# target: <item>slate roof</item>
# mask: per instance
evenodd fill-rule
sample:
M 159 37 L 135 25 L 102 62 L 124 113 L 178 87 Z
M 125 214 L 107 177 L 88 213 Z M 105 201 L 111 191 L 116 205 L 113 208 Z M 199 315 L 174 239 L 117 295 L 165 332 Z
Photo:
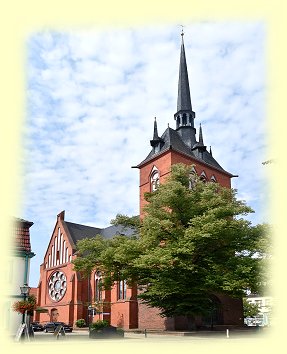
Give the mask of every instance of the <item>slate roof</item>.
M 97 236 L 95 235 L 100 235 L 104 237 L 105 238 L 111 238 L 115 235 L 120 235 L 130 236 L 134 233 L 134 229 L 125 227 L 121 225 L 117 226 L 113 225 L 105 228 L 101 228 L 93 227 L 85 225 L 73 223 L 72 222 L 64 221 L 65 224 L 75 245 L 80 240 L 81 240 L 85 238 L 91 238 Z
M 65 221 L 65 223 L 67 227 L 71 237 L 75 245 L 79 240 L 86 238 L 90 238 L 100 234 L 101 229 L 99 228 L 83 225 Z
M 182 36 L 182 40 L 180 58 L 179 75 L 178 90 L 177 111 L 186 110 L 192 110 L 191 100 L 190 96 L 190 92 L 188 74 L 187 66 L 186 61 L 185 50 L 184 45 L 183 38 Z
M 169 150 L 174 150 L 178 152 L 200 161 L 227 173 L 230 174 L 222 168 L 219 164 L 213 157 L 206 149 L 200 153 L 198 149 L 192 149 L 184 143 L 179 133 L 175 130 L 169 127 L 165 131 L 161 137 L 163 141 L 158 152 L 156 152 L 153 148 L 147 156 L 140 164 L 134 167 L 140 167 L 154 158 Z

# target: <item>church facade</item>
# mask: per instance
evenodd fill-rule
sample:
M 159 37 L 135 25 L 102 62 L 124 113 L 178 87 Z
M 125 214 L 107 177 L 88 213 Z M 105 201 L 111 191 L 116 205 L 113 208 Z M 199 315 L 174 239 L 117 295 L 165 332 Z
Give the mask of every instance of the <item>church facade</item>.
M 98 234 L 108 237 L 118 234 L 130 235 L 133 231 L 113 226 L 104 229 L 100 229 L 65 221 L 65 216 L 63 211 L 57 217 L 56 223 L 40 271 L 40 279 L 38 289 L 38 305 L 47 308 L 50 312 L 38 314 L 36 320 L 43 322 L 57 320 L 69 323 L 73 325 L 77 319 L 84 319 L 89 323 L 98 319 L 106 319 L 114 326 L 130 329 L 134 328 L 145 329 L 167 329 L 172 330 L 188 328 L 187 319 L 183 317 L 171 318 L 162 318 L 156 308 L 150 308 L 137 299 L 138 290 L 136 286 L 130 287 L 123 281 L 116 283 L 110 291 L 100 291 L 99 284 L 102 275 L 95 270 L 88 279 L 82 278 L 79 273 L 75 272 L 71 261 L 77 257 L 76 250 L 77 241 L 86 237 L 92 237 Z M 174 164 L 181 163 L 192 166 L 193 171 L 204 180 L 218 183 L 224 187 L 231 188 L 231 178 L 235 176 L 222 168 L 212 155 L 211 147 L 209 152 L 204 144 L 202 128 L 200 125 L 198 139 L 194 122 L 195 114 L 192 108 L 184 43 L 182 33 L 182 39 L 180 57 L 177 107 L 177 111 L 174 115 L 176 129 L 168 127 L 162 135 L 158 134 L 157 123 L 155 119 L 150 152 L 144 160 L 134 167 L 139 169 L 140 177 L 139 189 L 140 199 L 140 215 L 143 219 L 143 208 L 145 204 L 144 193 L 154 191 L 159 184 L 164 182 Z M 218 294 L 214 294 L 215 301 L 221 304 L 220 309 L 214 319 L 216 325 L 243 325 L 243 312 L 241 300 Z M 101 308 L 95 312 L 93 304 L 101 304 Z M 202 319 L 198 319 L 198 325 L 203 325 Z

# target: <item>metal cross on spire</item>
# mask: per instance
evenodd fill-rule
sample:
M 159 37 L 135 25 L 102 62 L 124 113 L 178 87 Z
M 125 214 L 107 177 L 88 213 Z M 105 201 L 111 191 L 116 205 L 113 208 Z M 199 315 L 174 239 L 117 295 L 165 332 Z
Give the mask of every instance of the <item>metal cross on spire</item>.
M 180 25 L 182 28 L 181 36 L 183 37 L 184 35 L 184 30 L 183 30 L 185 26 L 184 25 Z

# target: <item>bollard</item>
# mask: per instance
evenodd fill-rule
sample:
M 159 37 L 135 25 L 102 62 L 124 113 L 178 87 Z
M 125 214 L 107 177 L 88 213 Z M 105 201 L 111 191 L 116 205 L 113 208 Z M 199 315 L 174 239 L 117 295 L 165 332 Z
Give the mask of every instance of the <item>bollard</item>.
M 229 329 L 226 329 L 226 337 L 229 338 Z
M 146 329 L 144 330 L 145 338 L 147 338 L 147 330 Z

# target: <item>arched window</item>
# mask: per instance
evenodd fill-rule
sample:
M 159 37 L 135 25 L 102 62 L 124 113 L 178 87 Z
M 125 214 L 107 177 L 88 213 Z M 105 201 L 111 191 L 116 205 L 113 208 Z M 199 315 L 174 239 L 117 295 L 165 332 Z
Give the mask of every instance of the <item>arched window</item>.
M 126 295 L 127 287 L 126 280 L 122 280 L 118 282 L 118 299 L 126 299 Z
M 159 186 L 159 171 L 156 169 L 155 168 L 151 175 L 151 192 L 153 192 L 157 190 Z
M 204 171 L 203 170 L 200 176 L 200 180 L 204 182 L 204 183 L 207 182 L 207 177 Z
M 196 178 L 197 174 L 197 173 L 194 167 L 192 165 L 192 167 L 190 171 L 189 178 L 189 189 L 192 189 L 195 183 Z
M 186 126 L 187 124 L 187 116 L 185 112 L 182 117 L 182 125 Z
M 214 175 L 212 175 L 210 179 L 210 181 L 216 183 L 217 181 Z
M 95 284 L 94 291 L 95 297 L 95 301 L 101 301 L 102 299 L 102 295 L 101 286 L 102 276 L 100 272 L 96 272 L 95 275 Z

